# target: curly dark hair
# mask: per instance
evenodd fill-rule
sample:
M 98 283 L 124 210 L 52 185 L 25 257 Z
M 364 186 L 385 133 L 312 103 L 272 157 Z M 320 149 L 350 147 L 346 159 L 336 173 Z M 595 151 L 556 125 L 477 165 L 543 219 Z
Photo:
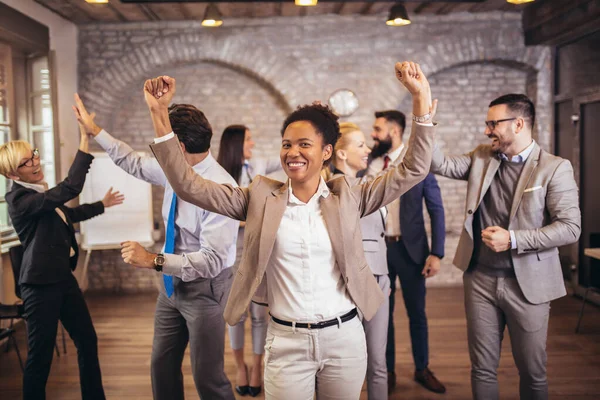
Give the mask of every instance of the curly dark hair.
M 329 144 L 334 148 L 340 136 L 340 130 L 338 121 L 339 117 L 333 113 L 329 106 L 316 102 L 312 103 L 314 104 L 300 106 L 287 117 L 283 124 L 281 131 L 282 136 L 289 125 L 295 122 L 301 121 L 305 121 L 309 122 L 323 139 L 323 147 Z
M 191 104 L 172 104 L 169 108 L 169 120 L 175 134 L 184 145 L 187 152 L 194 154 L 208 152 L 212 136 L 212 128 L 204 113 Z

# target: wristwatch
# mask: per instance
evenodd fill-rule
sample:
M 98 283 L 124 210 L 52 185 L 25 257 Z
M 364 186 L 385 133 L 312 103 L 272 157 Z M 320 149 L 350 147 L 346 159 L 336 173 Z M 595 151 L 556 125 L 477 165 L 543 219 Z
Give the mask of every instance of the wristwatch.
M 158 253 L 154 259 L 153 261 L 154 265 L 154 269 L 159 272 L 163 270 L 163 266 L 165 262 L 165 258 L 164 254 L 160 253 Z

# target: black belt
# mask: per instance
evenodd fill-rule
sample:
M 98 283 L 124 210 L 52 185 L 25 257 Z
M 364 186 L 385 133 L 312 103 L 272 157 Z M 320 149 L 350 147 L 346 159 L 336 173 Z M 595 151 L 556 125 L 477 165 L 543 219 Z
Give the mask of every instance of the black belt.
M 337 318 L 325 321 L 318 322 L 312 323 L 296 323 L 295 326 L 297 328 L 316 329 L 320 329 L 336 325 L 341 321 L 343 323 L 353 319 L 358 313 L 356 307 L 349 312 L 339 317 L 339 319 Z M 277 323 L 286 326 L 292 327 L 295 325 L 291 322 L 282 320 L 275 317 L 271 315 L 272 320 Z

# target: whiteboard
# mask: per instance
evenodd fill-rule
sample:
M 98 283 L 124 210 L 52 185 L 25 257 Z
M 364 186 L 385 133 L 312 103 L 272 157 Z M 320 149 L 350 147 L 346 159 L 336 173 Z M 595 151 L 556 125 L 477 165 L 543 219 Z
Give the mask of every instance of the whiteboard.
M 151 246 L 154 242 L 152 238 L 153 222 L 151 185 L 130 175 L 114 164 L 107 154 L 103 153 L 90 153 L 95 157 L 93 161 L 80 197 L 80 204 L 97 202 L 102 199 L 110 187 L 113 187 L 113 191 L 119 191 L 126 196 L 123 204 L 107 208 L 103 214 L 81 223 L 81 247 L 86 250 L 120 248 L 120 243 L 127 241 L 138 241 L 143 247 Z

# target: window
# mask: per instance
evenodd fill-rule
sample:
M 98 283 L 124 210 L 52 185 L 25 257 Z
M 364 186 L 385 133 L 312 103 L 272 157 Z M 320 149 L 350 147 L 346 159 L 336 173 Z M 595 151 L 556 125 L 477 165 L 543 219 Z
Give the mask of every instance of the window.
M 10 140 L 14 127 L 14 122 L 11 116 L 14 102 L 12 95 L 12 58 L 10 46 L 0 43 L 0 144 L 3 144 Z M 0 175 L 0 234 L 4 240 L 4 236 L 14 233 L 8 216 L 7 206 L 4 197 L 8 188 L 8 183 L 6 178 Z
M 55 186 L 56 182 L 53 122 L 53 117 L 50 86 L 50 76 L 47 56 L 42 56 L 28 61 L 29 100 L 30 118 L 30 142 L 34 148 L 40 149 L 40 157 L 46 181 L 50 187 Z
M 0 145 L 12 139 L 20 139 L 28 141 L 32 146 L 39 148 L 41 161 L 46 181 L 50 187 L 56 185 L 56 165 L 54 139 L 54 123 L 51 87 L 51 77 L 48 56 L 29 56 L 21 50 L 14 48 L 7 44 L 0 42 Z M 0 235 L 2 244 L 0 250 L 4 251 L 15 242 L 17 238 L 8 215 L 8 208 L 4 197 L 11 181 L 0 175 Z

